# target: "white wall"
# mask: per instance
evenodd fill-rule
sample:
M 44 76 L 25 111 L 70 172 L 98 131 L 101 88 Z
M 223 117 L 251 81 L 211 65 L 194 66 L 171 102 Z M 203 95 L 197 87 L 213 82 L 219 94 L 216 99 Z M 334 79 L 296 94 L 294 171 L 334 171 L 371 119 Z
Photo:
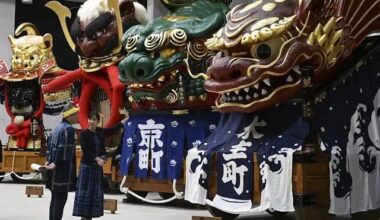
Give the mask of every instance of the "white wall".
M 15 5 L 15 0 L 0 0 L 0 25 L 1 29 L 0 34 L 0 59 L 4 59 L 10 68 L 11 52 L 10 45 L 8 41 L 8 35 L 12 33 L 14 29 Z M 0 138 L 3 144 L 7 143 L 8 136 L 5 131 L 5 127 L 10 123 L 10 119 L 5 110 L 4 105 L 0 105 Z
M 158 17 L 163 15 L 167 13 L 169 11 L 162 5 L 161 1 L 157 0 L 147 0 L 147 11 L 150 18 L 150 19 Z
M 0 59 L 5 59 L 8 65 L 11 59 L 11 51 L 10 46 L 8 42 L 8 35 L 12 33 L 14 29 L 15 13 L 15 1 L 11 0 L 0 0 L 0 25 L 1 29 L 0 34 Z

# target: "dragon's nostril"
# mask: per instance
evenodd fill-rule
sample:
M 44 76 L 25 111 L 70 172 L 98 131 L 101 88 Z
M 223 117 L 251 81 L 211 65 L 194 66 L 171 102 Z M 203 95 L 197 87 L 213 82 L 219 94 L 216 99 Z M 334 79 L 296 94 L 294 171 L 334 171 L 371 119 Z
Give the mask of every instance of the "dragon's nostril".
M 139 68 L 138 70 L 137 68 L 136 75 L 136 76 L 141 77 L 145 75 L 145 71 L 143 69 Z
M 221 51 L 220 52 L 220 58 L 223 58 L 229 56 L 228 51 L 227 50 L 223 50 Z

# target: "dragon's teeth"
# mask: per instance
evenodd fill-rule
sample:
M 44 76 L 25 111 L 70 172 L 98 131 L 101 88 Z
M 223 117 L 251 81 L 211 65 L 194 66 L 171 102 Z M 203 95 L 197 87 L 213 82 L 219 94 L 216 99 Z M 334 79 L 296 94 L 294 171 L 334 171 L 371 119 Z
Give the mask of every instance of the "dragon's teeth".
M 259 89 L 259 84 L 255 84 L 254 87 L 255 89 Z
M 293 67 L 293 69 L 297 74 L 301 75 L 301 71 L 299 65 L 297 65 Z
M 256 98 L 259 96 L 258 93 L 254 93 L 253 97 Z
M 269 78 L 263 80 L 266 85 L 271 86 L 271 83 Z
M 244 90 L 247 94 L 249 92 L 249 88 L 245 88 Z
M 263 89 L 262 88 L 261 93 L 262 95 L 266 95 L 267 94 L 267 90 Z
M 162 82 L 166 80 L 164 79 L 167 78 L 163 75 L 164 76 L 160 76 L 158 79 L 158 81 Z
M 290 75 L 286 78 L 286 82 L 292 82 L 293 80 L 293 79 Z

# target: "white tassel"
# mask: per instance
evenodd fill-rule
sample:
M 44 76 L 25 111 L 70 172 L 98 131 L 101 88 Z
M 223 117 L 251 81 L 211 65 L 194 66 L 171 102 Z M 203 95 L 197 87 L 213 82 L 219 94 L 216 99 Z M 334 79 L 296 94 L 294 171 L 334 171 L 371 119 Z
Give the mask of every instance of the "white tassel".
M 147 24 L 149 22 L 149 18 L 147 12 L 147 11 L 144 6 L 137 2 L 134 2 L 135 12 L 135 17 L 137 21 L 141 24 Z

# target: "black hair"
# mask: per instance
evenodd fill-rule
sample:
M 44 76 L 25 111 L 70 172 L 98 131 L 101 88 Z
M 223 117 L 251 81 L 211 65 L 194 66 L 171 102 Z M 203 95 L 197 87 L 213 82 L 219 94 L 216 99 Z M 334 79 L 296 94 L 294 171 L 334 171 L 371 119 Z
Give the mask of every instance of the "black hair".
M 89 119 L 91 119 L 96 117 L 96 118 L 99 122 L 100 118 L 99 113 L 95 111 L 91 111 L 89 115 Z

